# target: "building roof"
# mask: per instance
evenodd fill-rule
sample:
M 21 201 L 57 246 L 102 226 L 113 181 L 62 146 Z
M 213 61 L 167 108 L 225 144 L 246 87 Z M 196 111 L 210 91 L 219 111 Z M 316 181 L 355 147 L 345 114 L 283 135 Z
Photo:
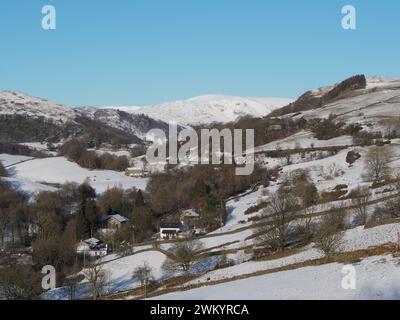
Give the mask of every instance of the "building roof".
M 109 215 L 104 217 L 103 220 L 103 221 L 107 221 L 111 219 L 115 220 L 121 223 L 124 223 L 129 221 L 129 219 L 121 215 L 117 214 L 113 215 Z
M 190 210 L 186 210 L 182 211 L 182 213 L 180 217 L 181 217 L 181 219 L 186 217 L 197 218 L 201 216 L 194 210 L 192 209 L 188 209 Z
M 100 243 L 101 243 L 101 241 L 95 238 L 90 238 L 83 241 L 83 242 L 89 245 L 90 246 L 94 246 Z
M 181 229 L 182 227 L 181 223 L 161 223 L 160 226 L 160 228 L 165 229 Z
M 162 234 L 171 234 L 172 235 L 178 233 L 178 230 L 164 230 L 163 229 Z

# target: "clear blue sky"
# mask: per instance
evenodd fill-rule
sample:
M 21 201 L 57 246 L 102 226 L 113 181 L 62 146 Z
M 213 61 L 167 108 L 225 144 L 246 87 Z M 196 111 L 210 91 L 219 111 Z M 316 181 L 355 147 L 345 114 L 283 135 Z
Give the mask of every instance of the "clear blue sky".
M 295 97 L 310 89 L 339 81 L 353 74 L 400 76 L 400 2 L 396 0 L 349 0 L 345 1 L 325 0 L 135 0 L 0 0 L 0 90 L 15 90 L 73 105 L 140 105 L 157 103 L 209 93 L 255 96 L 272 96 Z M 57 31 L 44 31 L 41 27 L 41 7 L 47 4 L 53 4 L 57 10 Z M 357 31 L 346 31 L 341 28 L 341 7 L 347 4 L 353 4 L 357 10 Z

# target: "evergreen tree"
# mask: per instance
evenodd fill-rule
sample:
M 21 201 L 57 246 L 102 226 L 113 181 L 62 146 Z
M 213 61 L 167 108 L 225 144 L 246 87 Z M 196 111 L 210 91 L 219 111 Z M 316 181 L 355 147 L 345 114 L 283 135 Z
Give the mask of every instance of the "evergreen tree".
M 98 212 L 99 212 L 96 202 L 93 200 L 88 200 L 85 204 L 85 215 L 84 215 L 90 230 L 90 237 L 92 237 L 95 231 L 99 225 L 100 221 Z
M 135 202 L 135 207 L 141 207 L 145 205 L 145 204 L 142 192 L 143 191 L 139 190 L 136 197 Z
M 81 206 L 76 215 L 76 235 L 77 239 L 85 239 L 89 237 L 90 235 L 90 226 L 85 216 L 85 206 L 81 205 Z
M 81 184 L 78 189 L 79 196 L 81 203 L 85 203 L 88 199 L 92 199 L 96 198 L 96 194 L 95 189 L 91 187 L 90 183 L 87 180 Z

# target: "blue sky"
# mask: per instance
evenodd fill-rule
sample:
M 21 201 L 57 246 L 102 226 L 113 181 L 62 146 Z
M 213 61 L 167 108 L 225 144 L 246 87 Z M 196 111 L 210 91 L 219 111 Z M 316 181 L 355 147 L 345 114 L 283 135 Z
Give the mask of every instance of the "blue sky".
M 98 0 L 0 0 L 0 90 L 15 90 L 73 105 L 145 105 L 211 93 L 251 96 L 271 96 L 296 97 L 309 89 L 339 81 L 354 74 L 400 76 L 400 2 L 396 0 L 350 0 L 344 1 L 296 0 Z M 341 8 L 348 3 L 357 8 L 357 31 L 346 31 L 341 28 Z M 53 4 L 57 10 L 57 31 L 44 31 L 41 27 L 42 5 Z

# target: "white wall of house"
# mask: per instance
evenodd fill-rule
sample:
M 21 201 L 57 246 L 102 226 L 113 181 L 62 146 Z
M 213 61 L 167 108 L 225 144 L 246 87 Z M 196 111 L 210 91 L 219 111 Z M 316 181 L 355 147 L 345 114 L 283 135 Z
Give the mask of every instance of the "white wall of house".
M 175 232 L 176 234 L 181 230 L 178 228 L 160 228 L 160 238 L 163 239 L 168 239 L 169 237 L 168 235 L 164 233 L 164 231 Z

